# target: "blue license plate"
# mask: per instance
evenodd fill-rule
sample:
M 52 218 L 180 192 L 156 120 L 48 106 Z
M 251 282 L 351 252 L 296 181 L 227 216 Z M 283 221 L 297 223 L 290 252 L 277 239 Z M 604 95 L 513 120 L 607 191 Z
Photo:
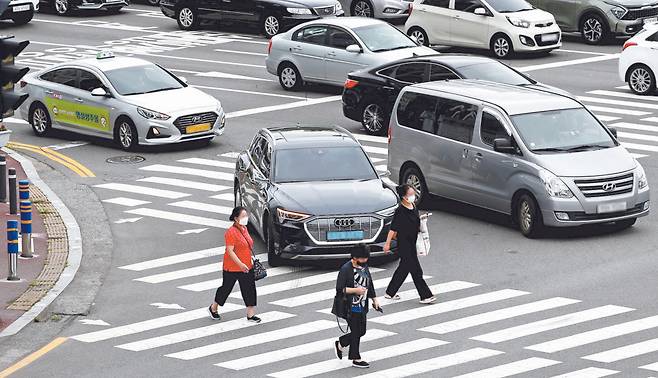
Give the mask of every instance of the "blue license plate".
M 364 237 L 364 231 L 360 230 L 356 231 L 331 231 L 327 232 L 327 241 L 335 241 L 358 240 L 362 240 Z

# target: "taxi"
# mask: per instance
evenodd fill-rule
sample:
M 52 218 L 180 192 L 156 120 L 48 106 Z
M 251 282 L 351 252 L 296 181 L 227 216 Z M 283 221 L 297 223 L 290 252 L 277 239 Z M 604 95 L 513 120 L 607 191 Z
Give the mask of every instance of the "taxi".
M 20 116 L 30 124 L 36 136 L 44 136 L 54 128 L 67 130 L 87 135 L 113 139 L 120 148 L 127 150 L 133 149 L 138 145 L 158 145 L 191 141 L 204 141 L 208 143 L 216 136 L 223 135 L 226 117 L 220 101 L 209 95 L 188 85 L 184 78 L 176 76 L 157 64 L 133 57 L 116 57 L 110 52 L 100 52 L 97 57 L 59 64 L 23 78 L 17 87 L 17 91 L 29 94 L 28 100 L 23 103 L 19 110 Z

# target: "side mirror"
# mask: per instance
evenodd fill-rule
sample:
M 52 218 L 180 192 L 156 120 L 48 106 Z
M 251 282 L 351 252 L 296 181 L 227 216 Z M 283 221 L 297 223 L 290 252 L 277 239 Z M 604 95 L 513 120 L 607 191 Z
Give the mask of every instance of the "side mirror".
M 99 87 L 92 90 L 91 93 L 92 96 L 101 97 L 107 97 L 111 96 L 109 94 L 104 88 Z
M 249 158 L 246 153 L 242 153 L 244 154 L 240 154 L 237 160 L 237 167 L 240 172 L 246 172 L 250 166 L 250 162 Z
M 512 141 L 511 137 L 507 137 L 509 138 L 496 138 L 493 143 L 494 151 L 502 153 L 511 154 L 517 153 L 516 152 L 516 147 L 514 147 Z
M 474 14 L 479 15 L 485 16 L 489 14 L 488 13 L 485 8 L 481 7 L 474 9 Z
M 188 80 L 185 77 L 179 76 L 178 79 L 183 82 L 183 83 L 188 84 Z
M 615 128 L 610 128 L 612 127 L 608 128 L 610 132 L 614 137 L 616 139 L 618 138 L 617 133 L 617 129 Z
M 352 53 L 361 53 L 362 51 L 361 47 L 360 46 L 356 44 L 353 44 L 346 47 L 346 51 Z

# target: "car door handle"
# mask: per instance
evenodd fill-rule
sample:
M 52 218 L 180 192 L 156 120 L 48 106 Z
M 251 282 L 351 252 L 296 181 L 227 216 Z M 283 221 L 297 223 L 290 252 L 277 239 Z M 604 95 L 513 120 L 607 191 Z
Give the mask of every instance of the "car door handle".
M 290 50 L 293 51 L 302 51 L 302 47 L 298 45 L 298 46 L 291 47 Z
M 75 101 L 79 103 L 85 102 L 84 101 L 84 100 L 80 98 L 75 98 Z
M 334 57 L 335 57 L 336 53 L 335 55 L 335 52 L 329 52 L 328 51 L 327 56 Z
M 44 92 L 49 95 L 55 94 L 54 93 L 54 91 L 50 90 L 45 90 Z
M 394 91 L 395 89 L 394 87 L 390 86 L 383 86 L 382 89 L 388 91 Z
M 476 161 L 481 161 L 483 157 L 483 155 L 479 152 L 475 154 L 474 159 Z
M 466 148 L 465 147 L 462 151 L 462 158 L 466 159 L 469 153 L 469 150 Z
M 462 18 L 458 15 L 453 16 L 454 19 L 460 19 Z

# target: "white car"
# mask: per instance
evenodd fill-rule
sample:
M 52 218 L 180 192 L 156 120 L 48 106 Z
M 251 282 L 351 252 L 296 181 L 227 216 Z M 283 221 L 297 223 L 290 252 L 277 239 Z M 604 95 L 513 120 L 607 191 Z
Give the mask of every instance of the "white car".
M 367 17 L 372 17 L 380 19 L 391 19 L 408 17 L 410 5 L 414 0 L 339 0 L 345 10 L 349 9 L 349 13 L 352 16 Z
M 561 31 L 553 16 L 549 13 L 535 8 L 524 0 L 416 0 L 412 5 L 411 13 L 405 24 L 405 32 L 427 46 L 434 44 L 440 45 L 490 49 L 497 58 L 505 58 L 514 52 L 548 52 L 561 47 Z
M 644 95 L 653 94 L 656 90 L 656 76 L 658 73 L 658 23 L 652 24 L 645 24 L 643 30 L 633 37 L 625 42 L 622 52 L 619 59 L 619 75 L 622 80 L 628 83 L 631 90 L 637 94 Z
M 39 9 L 39 0 L 11 0 L 8 4 L 7 8 L 4 11 L 0 16 L 0 20 L 5 20 L 9 19 L 13 21 L 16 25 L 23 25 L 29 23 L 32 19 L 34 15 Z

